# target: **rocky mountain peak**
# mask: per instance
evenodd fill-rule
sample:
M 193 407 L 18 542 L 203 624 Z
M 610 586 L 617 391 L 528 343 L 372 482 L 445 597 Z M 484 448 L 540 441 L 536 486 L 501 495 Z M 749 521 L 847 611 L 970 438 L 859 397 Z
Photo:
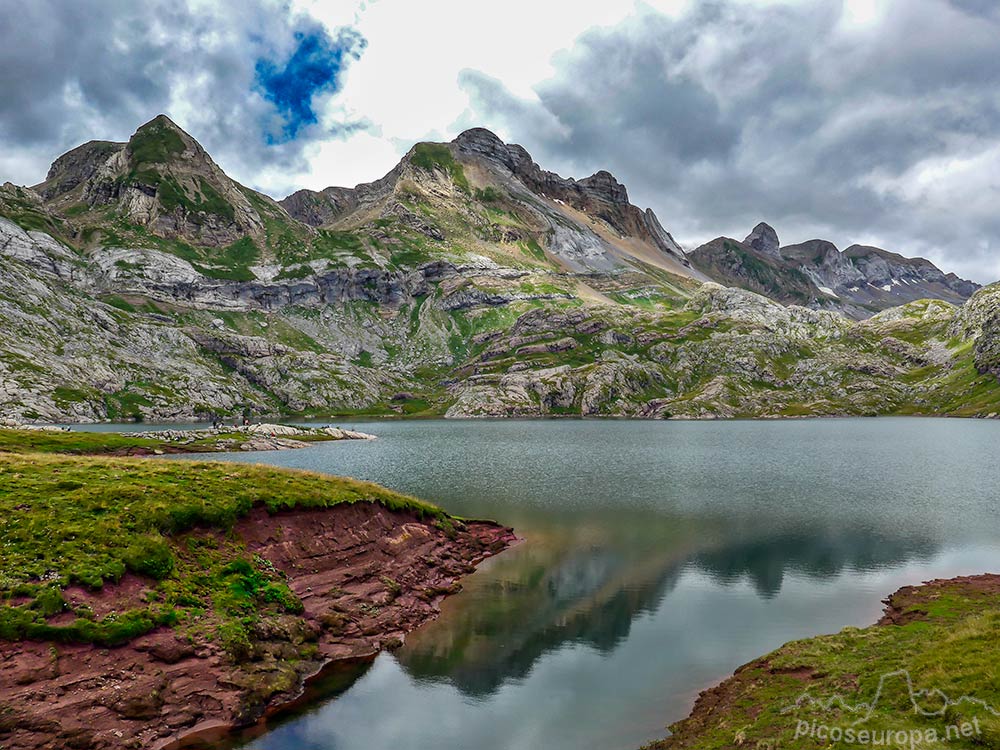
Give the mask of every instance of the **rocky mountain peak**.
M 504 143 L 496 134 L 485 128 L 478 127 L 464 131 L 451 142 L 463 153 L 484 158 L 502 166 L 514 174 L 525 175 L 532 171 L 539 171 L 527 151 L 518 145 Z
M 589 177 L 579 180 L 578 184 L 588 193 L 595 198 L 614 204 L 629 204 L 627 189 L 609 172 L 605 170 L 600 170 Z
M 78 214 L 89 209 L 102 212 L 93 219 L 102 223 L 106 218 L 105 208 L 112 207 L 117 215 L 155 235 L 178 239 L 205 247 L 225 246 L 248 236 L 255 240 L 263 240 L 263 221 L 247 190 L 228 177 L 196 140 L 165 115 L 161 114 L 139 127 L 126 143 L 91 141 L 59 157 L 50 168 L 47 180 L 35 190 L 52 209 L 73 208 Z M 256 205 L 271 213 L 284 213 L 263 196 L 255 195 Z
M 774 228 L 764 222 L 762 222 L 755 226 L 751 233 L 744 239 L 744 243 L 765 254 L 775 257 L 780 257 L 780 253 L 779 249 L 780 245 L 778 236 Z
M 494 133 L 487 128 L 479 127 L 475 127 L 466 130 L 459 134 L 453 141 L 453 143 L 464 149 L 471 151 L 481 151 L 487 153 L 493 150 L 506 150 L 506 144 Z
M 134 167 L 138 168 L 144 166 L 160 164 L 168 164 L 181 158 L 212 163 L 205 149 L 191 136 L 165 115 L 161 114 L 139 127 L 130 139 L 127 145 L 128 156 Z
M 829 241 L 820 239 L 812 239 L 801 243 L 786 246 L 780 249 L 782 257 L 800 261 L 818 263 L 837 263 L 841 257 L 841 253 L 835 244 Z
M 94 140 L 77 147 L 57 158 L 51 165 L 44 182 L 34 187 L 37 193 L 46 201 L 68 194 L 94 176 L 107 161 L 126 147 L 124 143 Z
M 563 177 L 553 172 L 542 169 L 522 146 L 515 144 L 506 144 L 494 133 L 484 128 L 472 128 L 461 133 L 453 142 L 459 155 L 481 158 L 509 173 L 534 193 L 559 202 L 601 220 L 620 235 L 634 237 L 649 243 L 687 268 L 689 265 L 679 245 L 663 228 L 651 210 L 643 211 L 630 203 L 627 189 L 609 171 L 601 170 L 588 177 L 578 180 Z
M 696 267 L 717 280 L 764 294 L 780 301 L 838 310 L 854 318 L 866 318 L 874 312 L 929 297 L 959 305 L 979 288 L 977 284 L 943 272 L 925 259 L 907 257 L 871 246 L 853 245 L 841 252 L 834 243 L 819 238 L 778 248 L 778 236 L 768 224 L 760 223 L 742 244 L 721 238 L 696 249 L 691 256 Z M 746 255 L 752 249 L 760 262 L 747 263 Z

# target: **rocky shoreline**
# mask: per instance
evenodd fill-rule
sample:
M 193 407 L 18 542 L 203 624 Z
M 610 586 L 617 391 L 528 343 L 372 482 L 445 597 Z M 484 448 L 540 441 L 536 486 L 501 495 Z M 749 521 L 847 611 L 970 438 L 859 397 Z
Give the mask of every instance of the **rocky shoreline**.
M 137 438 L 165 441 L 169 447 L 176 447 L 181 452 L 202 452 L 206 450 L 204 440 L 217 439 L 211 450 L 223 452 L 236 450 L 246 452 L 298 449 L 307 447 L 311 442 L 349 440 L 374 440 L 376 436 L 366 433 L 334 427 L 304 428 L 278 424 L 261 423 L 244 426 L 182 430 L 160 430 L 132 433 Z
M 58 449 L 60 438 L 85 436 L 89 442 L 89 449 L 61 451 L 66 452 L 98 452 L 106 455 L 135 456 L 193 453 L 273 451 L 304 448 L 313 443 L 346 440 L 373 440 L 377 437 L 367 433 L 330 426 L 316 428 L 266 423 L 229 427 L 224 426 L 206 428 L 154 430 L 123 433 L 76 431 L 68 427 L 25 425 L 12 422 L 0 422 L 0 430 L 8 431 L 10 435 L 28 436 L 34 434 L 50 436 L 53 449 Z M 101 437 L 113 436 L 113 444 Z
M 254 631 L 249 650 L 238 659 L 202 633 L 182 627 L 161 628 L 117 648 L 32 641 L 5 643 L 0 660 L 0 746 L 7 750 L 146 748 L 169 750 L 192 746 L 262 722 L 279 708 L 298 699 L 308 679 L 333 664 L 372 660 L 381 650 L 397 648 L 408 633 L 437 615 L 442 598 L 459 590 L 460 580 L 485 558 L 498 553 L 515 541 L 512 529 L 484 521 L 446 524 L 370 502 L 318 510 L 291 510 L 272 515 L 258 507 L 237 523 L 232 532 L 256 556 L 269 562 L 303 604 L 303 612 L 261 622 Z M 123 610 L 150 593 L 148 582 L 131 574 L 95 593 L 78 587 L 65 592 L 73 607 L 87 607 L 100 615 Z

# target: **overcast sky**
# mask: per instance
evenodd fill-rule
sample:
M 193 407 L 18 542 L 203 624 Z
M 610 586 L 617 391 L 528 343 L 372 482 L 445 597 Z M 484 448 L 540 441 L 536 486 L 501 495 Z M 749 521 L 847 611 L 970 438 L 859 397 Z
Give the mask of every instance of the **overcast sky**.
M 785 245 L 820 236 L 843 248 L 856 242 L 929 258 L 948 270 L 984 283 L 1000 278 L 1000 3 L 990 0 L 651 0 L 639 3 L 604 0 L 427 0 L 295 0 L 290 3 L 265 0 L 0 0 L 0 181 L 37 184 L 55 156 L 90 138 L 124 140 L 143 122 L 164 111 L 200 141 L 232 177 L 279 198 L 299 187 L 350 185 L 379 178 L 418 140 L 448 140 L 467 127 L 482 126 L 526 147 L 541 166 L 578 178 L 606 168 L 628 187 L 633 203 L 653 207 L 664 224 L 688 250 L 719 234 L 743 238 L 760 219 L 773 224 Z

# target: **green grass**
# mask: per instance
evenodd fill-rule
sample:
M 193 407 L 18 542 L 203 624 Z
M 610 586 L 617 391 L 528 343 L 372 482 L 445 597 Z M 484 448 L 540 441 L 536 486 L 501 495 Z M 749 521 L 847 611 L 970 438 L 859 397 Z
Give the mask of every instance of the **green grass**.
M 139 167 L 151 164 L 161 164 L 170 161 L 173 157 L 182 153 L 185 149 L 184 142 L 178 133 L 166 123 L 159 120 L 154 120 L 136 132 L 129 142 L 128 147 L 134 164 Z
M 917 690 L 939 690 L 954 700 L 968 695 L 1000 710 L 1000 683 L 996 676 L 996 645 L 1000 640 L 1000 585 L 984 588 L 957 581 L 940 586 L 922 587 L 894 597 L 905 624 L 846 629 L 840 633 L 793 642 L 743 668 L 715 691 L 716 707 L 709 716 L 698 714 L 671 727 L 675 736 L 649 748 L 726 748 L 730 747 L 811 748 L 830 744 L 795 735 L 799 720 L 844 728 L 852 725 L 859 715 L 829 703 L 838 694 L 852 707 L 873 701 L 881 681 L 884 689 L 869 720 L 853 725 L 854 731 L 936 731 L 943 739 L 948 727 L 976 723 L 980 731 L 972 737 L 952 738 L 947 747 L 996 747 L 1000 741 L 1000 718 L 975 703 L 948 706 L 943 716 L 926 716 L 912 709 L 902 677 L 882 677 L 906 670 Z M 942 703 L 927 696 L 917 699 L 925 710 L 940 709 Z M 804 693 L 821 704 L 793 706 Z
M 123 311 L 133 313 L 138 312 L 135 306 L 123 298 L 117 295 L 112 295 L 104 299 L 104 302 L 109 305 Z
M 94 455 L 114 453 L 137 448 L 151 450 L 162 447 L 162 443 L 155 440 L 139 438 L 122 433 L 110 433 L 77 431 L 61 432 L 42 430 L 24 430 L 0 429 L 0 453 L 56 453 L 80 455 Z
M 522 252 L 534 259 L 544 263 L 547 261 L 544 251 L 539 244 L 534 238 L 530 238 L 521 243 Z
M 467 193 L 470 192 L 470 186 L 462 165 L 456 161 L 447 145 L 435 143 L 419 143 L 414 148 L 411 163 L 415 166 L 429 171 L 440 170 L 448 174 L 457 187 Z
M 186 189 L 172 177 L 150 170 L 132 173 L 132 179 L 155 187 L 157 196 L 162 206 L 168 211 L 181 208 L 193 215 L 189 218 L 195 223 L 199 223 L 197 214 L 209 214 L 216 215 L 230 222 L 235 221 L 235 209 L 211 184 L 201 177 L 197 177 L 195 189 Z
M 345 504 L 376 503 L 395 511 L 407 511 L 447 526 L 451 519 L 434 506 L 368 483 L 307 473 L 232 464 L 8 454 L 0 456 L 0 640 L 37 639 L 56 642 L 89 642 L 107 645 L 121 644 L 160 625 L 209 629 L 236 656 L 245 655 L 249 630 L 262 615 L 300 612 L 302 605 L 268 562 L 250 554 L 232 527 L 255 506 L 273 513 L 293 509 L 323 509 Z M 120 581 L 127 572 L 141 577 L 146 589 L 141 601 L 123 611 L 98 617 L 85 608 L 70 611 L 65 588 L 76 585 L 95 591 Z
M 51 214 L 29 197 L 29 194 L 19 187 L 0 190 L 0 215 L 10 220 L 26 231 L 40 231 L 48 233 L 60 239 L 64 239 L 64 221 L 60 218 Z
M 488 186 L 482 189 L 477 189 L 474 194 L 475 198 L 480 201 L 486 203 L 494 203 L 501 202 L 504 198 L 504 193 L 493 186 Z
M 131 420 L 140 421 L 144 419 L 143 407 L 149 407 L 154 404 L 144 393 L 132 391 L 127 389 L 123 389 L 113 393 L 104 395 L 105 406 L 108 420 Z

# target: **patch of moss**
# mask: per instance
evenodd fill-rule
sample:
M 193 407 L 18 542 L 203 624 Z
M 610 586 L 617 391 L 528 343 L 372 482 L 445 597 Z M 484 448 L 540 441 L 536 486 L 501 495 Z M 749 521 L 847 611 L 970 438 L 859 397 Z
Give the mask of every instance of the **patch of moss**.
M 414 148 L 411 163 L 416 167 L 430 171 L 439 170 L 449 175 L 457 187 L 467 193 L 470 192 L 470 185 L 465 175 L 463 167 L 455 159 L 447 145 L 436 143 L 419 143 Z
M 129 142 L 128 147 L 133 163 L 138 167 L 150 164 L 161 164 L 169 162 L 172 158 L 182 153 L 185 149 L 184 142 L 177 131 L 164 122 L 155 120 L 137 131 Z

